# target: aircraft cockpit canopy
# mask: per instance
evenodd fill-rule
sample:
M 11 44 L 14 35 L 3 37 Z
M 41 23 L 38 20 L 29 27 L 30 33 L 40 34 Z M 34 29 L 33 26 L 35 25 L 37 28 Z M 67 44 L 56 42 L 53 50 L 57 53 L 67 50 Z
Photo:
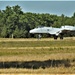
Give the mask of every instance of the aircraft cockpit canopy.
M 41 26 L 41 25 L 37 27 L 35 28 L 43 28 L 45 26 Z

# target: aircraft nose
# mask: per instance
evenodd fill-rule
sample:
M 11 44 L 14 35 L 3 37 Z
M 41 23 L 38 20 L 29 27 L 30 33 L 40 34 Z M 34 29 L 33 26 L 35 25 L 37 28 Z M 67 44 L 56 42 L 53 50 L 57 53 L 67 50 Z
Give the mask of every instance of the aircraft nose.
M 36 33 L 37 33 L 37 29 L 33 29 L 28 32 L 33 34 Z
M 28 32 L 31 33 L 31 30 Z
M 29 33 L 33 33 L 33 30 L 30 30 Z

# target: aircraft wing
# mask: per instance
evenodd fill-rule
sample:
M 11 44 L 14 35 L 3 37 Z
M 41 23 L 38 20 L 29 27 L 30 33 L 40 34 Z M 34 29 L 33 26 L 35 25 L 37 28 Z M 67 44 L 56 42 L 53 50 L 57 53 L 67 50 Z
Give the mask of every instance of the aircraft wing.
M 62 31 L 62 29 L 60 28 L 53 28 L 50 32 L 49 30 L 49 34 L 58 36 Z
M 63 26 L 60 28 L 53 28 L 50 32 L 49 30 L 49 34 L 58 36 L 60 33 L 64 33 L 72 31 L 75 31 L 75 26 Z

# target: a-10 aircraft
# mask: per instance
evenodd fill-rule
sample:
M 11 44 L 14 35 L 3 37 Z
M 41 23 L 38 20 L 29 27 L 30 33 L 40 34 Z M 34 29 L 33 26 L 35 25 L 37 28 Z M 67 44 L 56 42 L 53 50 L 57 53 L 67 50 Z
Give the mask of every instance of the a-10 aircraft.
M 48 27 L 46 27 L 40 26 L 29 31 L 29 33 L 35 34 L 39 34 L 39 39 L 41 37 L 40 34 L 46 33 L 51 35 L 55 38 L 53 39 L 57 39 L 59 35 L 60 39 L 63 39 L 63 35 L 68 32 L 74 32 L 75 30 L 75 26 L 71 26 L 67 25 L 64 26 L 59 27 L 61 28 Z

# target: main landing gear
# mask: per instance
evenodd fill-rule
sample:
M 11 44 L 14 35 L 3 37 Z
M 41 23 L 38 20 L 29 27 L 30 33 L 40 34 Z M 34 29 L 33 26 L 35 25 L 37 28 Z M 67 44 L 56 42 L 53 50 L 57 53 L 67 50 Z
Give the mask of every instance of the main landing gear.
M 63 38 L 63 34 L 59 34 L 61 35 L 59 36 L 62 41 Z M 55 35 L 53 36 L 55 40 L 57 40 L 58 36 Z
M 63 33 L 60 34 L 60 38 L 62 41 L 63 37 Z
M 58 36 L 54 35 L 54 39 L 57 40 Z

